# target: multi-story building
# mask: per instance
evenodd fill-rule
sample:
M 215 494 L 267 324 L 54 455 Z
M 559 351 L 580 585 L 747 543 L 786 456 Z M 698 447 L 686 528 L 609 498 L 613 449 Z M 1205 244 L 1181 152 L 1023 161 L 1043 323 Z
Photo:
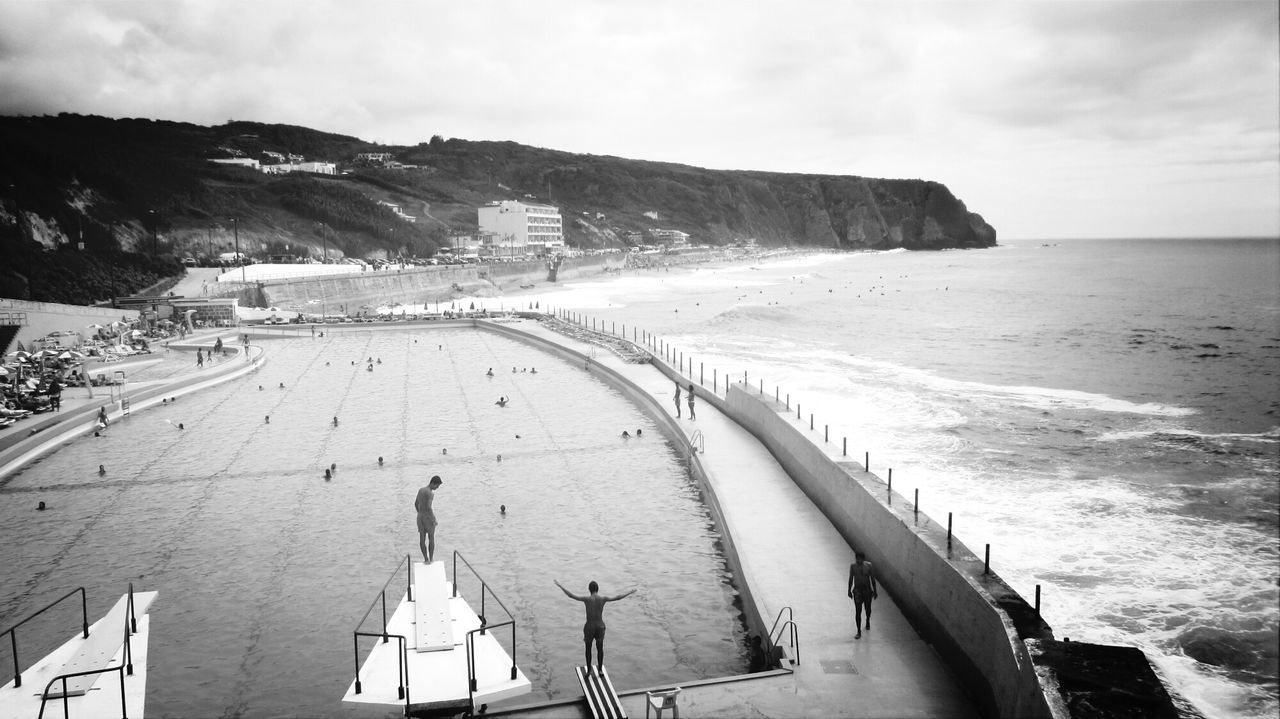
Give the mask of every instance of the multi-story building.
M 503 245 L 513 252 L 518 246 L 526 254 L 544 255 L 559 253 L 564 247 L 562 219 L 558 208 L 549 205 L 533 204 L 512 200 L 493 202 L 478 209 L 478 222 L 481 233 L 493 233 L 503 238 Z
M 687 245 L 690 235 L 681 231 L 665 229 L 650 228 L 648 231 L 655 241 L 661 244 L 669 245 L 675 247 L 682 247 Z

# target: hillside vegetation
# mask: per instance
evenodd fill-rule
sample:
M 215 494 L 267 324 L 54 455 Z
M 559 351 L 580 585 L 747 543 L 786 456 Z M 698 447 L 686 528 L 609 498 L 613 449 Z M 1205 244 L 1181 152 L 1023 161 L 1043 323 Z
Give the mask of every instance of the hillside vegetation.
M 854 249 L 981 247 L 995 244 L 996 232 L 938 182 L 716 170 L 603 156 L 580 155 L 512 143 L 435 138 L 414 146 L 386 146 L 297 126 L 234 122 L 215 127 L 142 119 L 65 115 L 0 119 L 0 247 L 32 246 L 69 247 L 104 258 L 135 251 L 162 256 L 215 255 L 239 247 L 249 254 L 411 255 L 428 256 L 449 244 L 449 233 L 476 230 L 476 206 L 504 198 L 552 203 L 561 209 L 568 244 L 583 247 L 622 246 L 625 234 L 656 227 L 688 232 L 693 242 L 719 244 L 752 239 L 763 245 L 802 245 Z M 265 151 L 336 163 L 343 173 L 335 176 L 295 173 L 281 176 L 209 161 L 234 155 L 266 161 Z M 391 169 L 355 163 L 359 152 L 389 153 L 406 168 Z M 377 201 L 396 203 L 418 222 L 406 222 Z M 3 271 L 20 274 L 33 287 L 23 267 Z M 5 291 L 16 285 L 12 276 L 0 286 Z

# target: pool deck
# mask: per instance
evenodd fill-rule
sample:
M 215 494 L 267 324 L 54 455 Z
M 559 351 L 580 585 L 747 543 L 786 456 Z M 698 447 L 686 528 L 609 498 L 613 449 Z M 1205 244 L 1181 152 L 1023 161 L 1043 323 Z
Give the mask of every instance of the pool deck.
M 767 623 L 789 606 L 798 629 L 799 652 L 789 648 L 785 669 L 741 677 L 685 683 L 678 702 L 684 716 L 789 718 L 799 717 L 979 717 L 974 704 L 932 648 L 905 619 L 887 591 L 874 602 L 873 628 L 854 640 L 853 602 L 845 595 L 853 550 L 767 451 L 751 434 L 704 401 L 696 402 L 697 420 L 686 417 L 675 420 L 673 382 L 651 364 L 635 364 L 586 342 L 554 331 L 533 320 L 510 323 L 513 328 L 586 355 L 596 354 L 592 362 L 613 371 L 654 397 L 687 436 L 700 430 L 705 443 L 699 457 L 736 548 L 744 580 Z M 0 454 L 8 454 L 36 439 L 30 429 L 51 435 L 62 434 L 55 425 L 77 418 L 82 421 L 103 403 L 104 388 L 96 388 L 92 399 L 83 388 L 64 392 L 62 411 L 29 418 L 0 434 Z M 587 716 L 581 700 L 518 706 L 491 705 L 489 713 L 537 717 Z M 645 716 L 645 691 L 670 687 L 633 687 L 624 676 L 615 676 L 624 707 L 631 717 Z M 431 324 L 382 324 L 333 327 L 352 331 L 430 329 Z M 236 333 L 248 328 L 234 328 L 185 340 L 207 344 L 222 335 L 229 348 L 239 349 Z M 167 378 L 170 383 L 188 379 L 197 369 Z

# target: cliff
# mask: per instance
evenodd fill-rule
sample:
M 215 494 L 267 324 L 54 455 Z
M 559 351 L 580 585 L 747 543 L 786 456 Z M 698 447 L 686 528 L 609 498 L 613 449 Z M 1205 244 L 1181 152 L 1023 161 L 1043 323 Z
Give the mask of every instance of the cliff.
M 939 182 L 704 169 L 682 165 L 569 153 L 502 142 L 433 139 L 415 146 L 385 146 L 301 127 L 240 122 L 214 127 L 139 119 L 118 119 L 65 115 L 0 119 L 0 243 L 35 243 L 48 248 L 83 243 L 85 252 L 144 251 L 152 255 L 213 255 L 233 249 L 236 238 L 250 255 L 293 254 L 409 255 L 426 256 L 449 244 L 449 234 L 476 230 L 476 207 L 499 198 L 552 203 L 561 209 L 568 243 L 583 247 L 623 247 L 652 227 L 687 232 L 694 243 L 721 244 L 753 239 L 760 244 L 833 248 L 928 249 L 994 246 L 996 231 Z M 340 175 L 271 174 L 209 161 L 234 155 L 249 160 L 293 154 L 337 164 Z M 372 166 L 356 157 L 369 152 L 390 153 L 396 164 Z M 378 202 L 394 203 L 418 220 L 411 224 Z

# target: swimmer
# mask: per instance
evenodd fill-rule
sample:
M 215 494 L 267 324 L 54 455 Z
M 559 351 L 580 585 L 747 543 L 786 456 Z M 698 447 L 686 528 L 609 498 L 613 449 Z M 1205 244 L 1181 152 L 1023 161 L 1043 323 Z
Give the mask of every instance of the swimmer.
M 512 374 L 517 373 L 517 369 L 514 365 L 512 368 Z
M 621 439 L 628 440 L 632 437 L 631 436 L 628 431 L 624 430 L 621 435 Z
M 378 459 L 378 463 L 380 466 L 383 465 L 384 461 L 383 457 L 379 455 Z
M 635 436 L 639 439 L 642 435 L 642 429 L 638 428 L 636 431 Z
M 372 372 L 374 371 L 374 368 L 372 364 L 369 364 L 367 367 L 367 371 Z
M 378 364 L 382 364 L 382 362 L 380 358 L 378 358 L 376 363 Z
M 332 420 L 332 423 L 334 427 L 338 427 L 339 421 L 338 419 L 335 415 Z
M 102 476 L 106 474 L 105 466 L 101 464 L 100 463 L 98 470 L 99 477 L 100 476 Z
M 330 468 L 336 475 L 336 463 L 332 463 Z
M 495 376 L 494 375 L 492 368 L 488 368 L 490 369 L 486 372 L 486 376 L 491 377 Z
M 442 450 L 442 454 L 445 455 L 447 455 L 447 448 L 443 448 Z
M 506 509 L 505 504 L 501 504 L 503 505 L 500 505 L 500 514 L 505 515 L 506 513 Z M 41 504 L 43 508 L 43 501 Z
M 268 415 L 267 414 L 264 418 L 265 423 L 269 424 L 270 422 L 270 416 Z
M 184 430 L 186 428 L 185 427 L 183 423 L 179 423 L 176 427 L 180 430 Z
M 495 404 L 501 407 L 505 407 L 509 400 L 504 396 L 498 400 Z
M 501 462 L 502 460 L 502 456 L 503 455 L 499 454 L 497 456 L 497 462 Z
M 282 382 L 280 382 L 278 386 L 278 387 L 282 389 L 285 388 L 285 384 Z
M 259 391 L 263 391 L 264 387 L 261 385 L 258 386 Z
M 46 504 L 44 501 L 40 501 L 37 507 L 37 511 L 42 511 L 46 510 Z
M 326 481 L 330 480 L 332 476 L 330 471 L 329 469 L 325 469 L 324 473 L 324 477 Z
M 530 374 L 535 374 L 537 373 L 536 366 L 535 368 L 531 368 Z

